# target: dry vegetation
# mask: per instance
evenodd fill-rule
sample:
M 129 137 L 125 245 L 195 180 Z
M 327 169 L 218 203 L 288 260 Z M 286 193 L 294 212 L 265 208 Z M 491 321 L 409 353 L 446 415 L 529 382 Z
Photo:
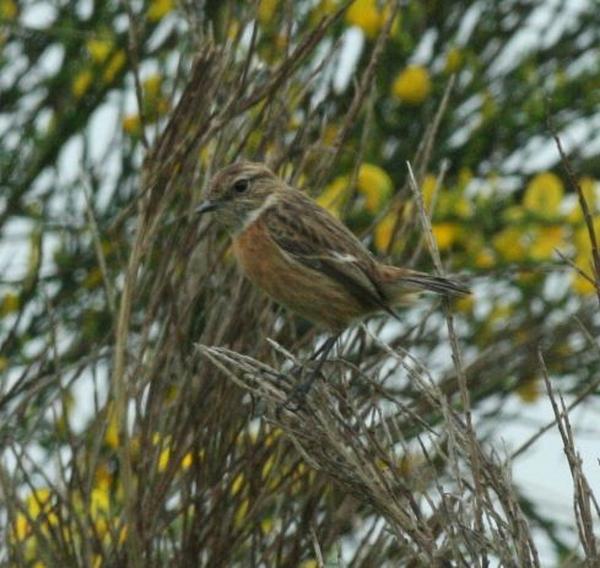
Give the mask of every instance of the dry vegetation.
M 345 333 L 306 400 L 300 405 L 288 404 L 299 366 L 310 373 L 308 358 L 322 339 L 319 333 L 272 303 L 243 279 L 230 258 L 226 237 L 207 219 L 197 220 L 192 213 L 212 172 L 242 156 L 267 160 L 283 176 L 316 195 L 334 174 L 343 154 L 364 155 L 367 140 L 348 150 L 348 136 L 359 120 L 368 134 L 377 69 L 397 8 L 391 9 L 359 75 L 333 140 L 324 140 L 329 118 L 311 103 L 315 81 L 340 47 L 330 42 L 320 65 L 307 65 L 346 9 L 341 7 L 296 40 L 274 66 L 254 69 L 256 35 L 232 38 L 227 45 L 202 32 L 175 106 L 160 125 L 160 134 L 148 136 L 140 178 L 132 197 L 107 224 L 99 224 L 88 201 L 86 223 L 102 279 L 101 293 L 109 314 L 100 339 L 62 357 L 64 338 L 50 333 L 39 354 L 1 394 L 3 457 L 0 473 L 4 546 L 0 558 L 10 566 L 142 566 L 541 566 L 536 530 L 555 534 L 512 484 L 510 452 L 479 430 L 472 410 L 491 393 L 505 393 L 503 370 L 526 365 L 542 372 L 557 420 L 544 429 L 559 428 L 573 480 L 574 496 L 573 517 L 580 546 L 570 548 L 556 535 L 565 566 L 598 566 L 598 504 L 582 470 L 567 406 L 548 378 L 543 357 L 570 327 L 533 327 L 518 348 L 500 341 L 467 358 L 453 306 L 426 300 L 417 322 L 399 326 L 379 317 Z M 394 203 L 414 199 L 420 213 L 409 220 L 398 218 L 395 235 L 419 234 L 417 251 L 404 261 L 444 271 L 419 189 L 426 172 L 437 169 L 440 188 L 447 170 L 430 161 L 440 125 L 449 109 L 453 83 L 450 79 L 412 155 Z M 82 428 L 70 423 L 71 387 L 83 376 L 93 377 L 85 396 L 94 400 L 94 418 Z M 58 434 L 45 448 L 35 426 L 41 418 L 55 422 Z M 101 244 L 107 236 L 125 244 L 117 253 L 118 268 Z M 286 130 L 291 113 L 301 111 L 302 123 L 293 136 Z M 598 382 L 577 393 L 572 406 L 595 394 Z M 593 314 L 587 305 L 578 312 L 582 327 L 589 327 Z M 513 456 L 523 453 L 539 438 L 536 432 Z M 45 317 L 53 319 L 53 306 L 48 304 Z

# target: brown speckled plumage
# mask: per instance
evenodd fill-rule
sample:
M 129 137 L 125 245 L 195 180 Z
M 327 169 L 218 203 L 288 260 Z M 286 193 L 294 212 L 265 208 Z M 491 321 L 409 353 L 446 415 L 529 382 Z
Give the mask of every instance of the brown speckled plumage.
M 393 313 L 393 307 L 402 303 L 415 292 L 426 290 L 446 294 L 466 294 L 468 290 L 450 280 L 402 268 L 381 264 L 344 225 L 303 193 L 287 185 L 262 164 L 241 162 L 223 169 L 213 178 L 203 210 L 214 209 L 216 218 L 233 234 L 233 251 L 246 276 L 274 299 L 306 318 L 325 328 L 339 332 L 355 321 L 378 311 Z

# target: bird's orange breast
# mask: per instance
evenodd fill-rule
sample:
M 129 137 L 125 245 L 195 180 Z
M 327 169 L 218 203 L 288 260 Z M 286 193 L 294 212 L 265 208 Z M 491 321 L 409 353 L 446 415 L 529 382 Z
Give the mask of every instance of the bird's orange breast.
M 237 260 L 247 277 L 274 299 L 313 322 L 333 330 L 342 330 L 355 319 L 364 315 L 364 309 L 344 287 L 325 275 L 291 259 L 272 239 L 264 222 L 259 218 L 246 229 L 233 238 L 233 250 Z

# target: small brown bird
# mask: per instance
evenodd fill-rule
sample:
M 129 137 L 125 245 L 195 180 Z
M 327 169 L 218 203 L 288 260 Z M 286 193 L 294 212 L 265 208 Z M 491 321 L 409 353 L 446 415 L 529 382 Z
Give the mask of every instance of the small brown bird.
M 468 289 L 453 281 L 413 270 L 381 264 L 343 224 L 303 193 L 289 186 L 262 163 L 240 162 L 224 168 L 215 175 L 209 186 L 205 202 L 197 209 L 198 214 L 214 210 L 215 219 L 232 234 L 234 254 L 247 277 L 276 301 L 321 327 L 338 334 L 354 322 L 379 311 L 385 311 L 396 317 L 393 307 L 404 303 L 416 292 L 426 290 L 442 294 L 460 295 L 469 293 Z

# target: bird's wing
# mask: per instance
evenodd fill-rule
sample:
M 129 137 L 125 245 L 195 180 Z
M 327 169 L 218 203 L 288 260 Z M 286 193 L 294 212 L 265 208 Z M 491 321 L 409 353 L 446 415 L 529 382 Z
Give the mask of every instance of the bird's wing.
M 288 189 L 284 199 L 280 199 L 276 205 L 265 211 L 262 217 L 271 238 L 291 259 L 312 269 L 340 284 L 366 308 L 373 309 L 377 308 L 390 311 L 385 297 L 376 279 L 376 261 L 352 233 L 339 221 L 299 191 Z

